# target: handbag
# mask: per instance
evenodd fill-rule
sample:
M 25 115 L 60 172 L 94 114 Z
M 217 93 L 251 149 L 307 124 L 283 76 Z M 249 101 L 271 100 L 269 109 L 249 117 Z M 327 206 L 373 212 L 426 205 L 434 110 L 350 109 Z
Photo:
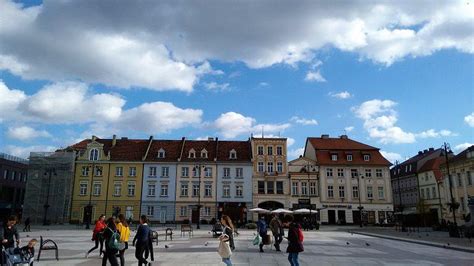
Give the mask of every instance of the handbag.
M 253 241 L 253 245 L 260 245 L 260 244 L 262 240 L 261 236 L 257 234 Z
M 125 243 L 126 242 L 120 242 L 119 245 L 119 250 L 124 250 L 126 246 Z
M 218 254 L 223 258 L 230 258 L 232 254 L 232 252 L 230 248 L 229 243 L 224 241 L 220 241 L 218 249 Z

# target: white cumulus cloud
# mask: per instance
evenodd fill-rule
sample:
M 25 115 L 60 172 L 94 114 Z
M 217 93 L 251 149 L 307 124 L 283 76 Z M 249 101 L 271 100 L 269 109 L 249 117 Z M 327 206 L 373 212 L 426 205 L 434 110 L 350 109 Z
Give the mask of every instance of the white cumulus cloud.
M 35 138 L 44 137 L 42 138 L 47 138 L 51 137 L 51 134 L 44 130 L 37 130 L 31 127 L 27 126 L 21 126 L 17 127 L 9 127 L 7 131 L 7 136 L 10 138 L 20 140 L 22 141 L 31 140 Z
M 299 156 L 304 154 L 304 149 L 302 146 L 301 148 L 297 148 L 295 149 L 289 150 L 287 156 L 288 154 L 288 159 L 291 160 L 299 157 Z
M 305 125 L 318 125 L 318 124 L 317 120 L 313 119 L 301 118 L 297 116 L 294 116 L 289 120 L 298 124 Z
M 308 71 L 305 77 L 305 80 L 308 81 L 325 82 L 326 82 L 326 79 L 321 75 L 320 70 L 316 70 L 318 71 Z
M 392 152 L 389 152 L 381 150 L 380 153 L 381 151 L 382 156 L 386 158 L 388 160 L 393 164 L 397 161 L 401 162 L 403 158 L 400 154 Z
M 457 145 L 454 147 L 454 151 L 457 153 L 461 152 L 466 149 L 473 145 L 474 145 L 474 143 L 469 143 L 465 142 L 467 143 L 462 143 Z
M 240 135 L 252 133 L 256 135 L 261 135 L 263 129 L 264 134 L 277 133 L 283 132 L 283 131 L 291 126 L 289 123 L 277 124 L 258 124 L 255 119 L 251 117 L 247 117 L 239 113 L 233 112 L 222 113 L 214 122 L 213 125 L 220 133 L 222 135 L 227 138 L 234 138 Z
M 470 126 L 470 127 L 474 127 L 474 112 L 464 117 L 464 122 Z
M 347 91 L 342 91 L 344 92 L 335 93 L 333 92 L 329 93 L 329 96 L 340 99 L 347 99 L 353 96 Z
M 230 84 L 228 83 L 222 83 L 222 84 L 214 82 L 208 82 L 210 83 L 205 83 L 203 84 L 205 88 L 211 91 L 226 91 L 230 90 Z

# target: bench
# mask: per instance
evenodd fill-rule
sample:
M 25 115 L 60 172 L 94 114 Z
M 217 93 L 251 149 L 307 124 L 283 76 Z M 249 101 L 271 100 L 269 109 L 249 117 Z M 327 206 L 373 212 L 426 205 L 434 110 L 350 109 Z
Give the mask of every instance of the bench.
M 58 247 L 56 243 L 53 240 L 49 239 L 43 240 L 43 238 L 44 237 L 40 236 L 40 246 L 38 254 L 37 261 L 40 261 L 41 252 L 43 251 L 50 250 L 55 250 L 55 256 L 56 260 L 59 260 L 58 255 Z
M 158 244 L 159 236 L 165 236 L 165 241 L 167 241 L 169 235 L 171 242 L 173 239 L 173 230 L 171 228 L 167 228 L 164 233 L 161 233 L 161 234 L 157 231 L 152 231 L 152 242 L 155 242 L 156 240 L 156 244 Z
M 193 236 L 193 230 L 191 225 L 184 224 L 182 225 L 181 226 L 181 236 L 184 236 L 187 232 L 189 237 Z

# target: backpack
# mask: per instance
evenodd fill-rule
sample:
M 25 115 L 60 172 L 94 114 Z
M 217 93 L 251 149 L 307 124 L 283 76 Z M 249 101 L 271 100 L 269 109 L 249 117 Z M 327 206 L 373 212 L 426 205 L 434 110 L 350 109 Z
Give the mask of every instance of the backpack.
M 120 234 L 116 231 L 111 230 L 113 229 L 108 228 L 112 233 L 111 237 L 107 240 L 107 247 L 110 249 L 114 249 L 118 250 L 119 248 L 120 238 Z
M 301 243 L 302 243 L 304 239 L 303 230 L 302 232 L 301 228 L 296 229 L 299 231 L 297 231 L 298 233 L 298 238 Z
M 262 234 L 266 234 L 267 232 L 267 224 L 265 222 L 260 220 L 259 223 L 259 233 Z

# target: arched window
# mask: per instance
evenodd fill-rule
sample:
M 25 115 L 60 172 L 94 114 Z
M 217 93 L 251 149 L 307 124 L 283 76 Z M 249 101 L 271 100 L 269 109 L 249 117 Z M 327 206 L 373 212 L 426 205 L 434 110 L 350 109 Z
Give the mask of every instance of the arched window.
M 99 153 L 98 149 L 91 149 L 90 152 L 89 160 L 94 161 L 95 161 L 99 160 Z

